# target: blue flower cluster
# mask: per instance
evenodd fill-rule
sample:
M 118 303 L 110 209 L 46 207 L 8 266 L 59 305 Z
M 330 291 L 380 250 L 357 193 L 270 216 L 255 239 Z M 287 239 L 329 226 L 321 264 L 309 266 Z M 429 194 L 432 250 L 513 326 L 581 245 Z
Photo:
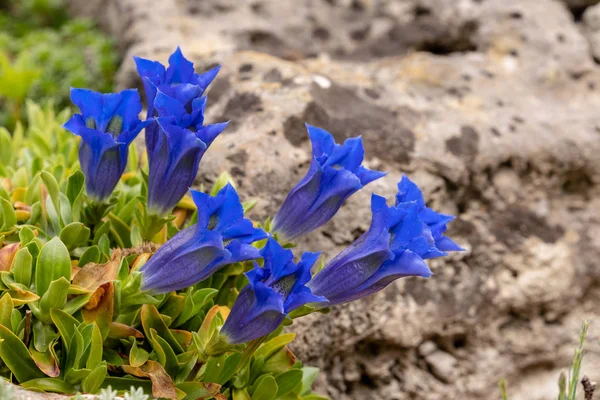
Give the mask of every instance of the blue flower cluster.
M 191 194 L 197 209 L 198 223 L 181 231 L 163 245 L 141 269 L 143 290 L 156 294 L 184 289 L 206 279 L 227 265 L 240 262 L 261 259 L 262 263 L 254 262 L 254 268 L 246 273 L 249 284 L 242 289 L 221 332 L 226 341 L 235 344 L 266 336 L 277 328 L 290 312 L 307 304 L 326 307 L 359 299 L 381 290 L 398 278 L 413 276 L 429 277 L 431 272 L 424 260 L 463 250 L 443 234 L 453 217 L 438 213 L 427 207 L 420 188 L 405 176 L 399 183 L 395 206 L 389 207 L 384 198 L 374 194 L 372 198 L 372 220 L 369 230 L 329 262 L 312 278 L 311 269 L 319 257 L 319 253 L 303 253 L 295 264 L 293 251 L 283 248 L 278 241 L 288 243 L 315 230 L 330 220 L 350 196 L 385 173 L 363 167 L 364 150 L 361 136 L 348 139 L 340 146 L 326 130 L 306 125 L 312 145 L 312 160 L 307 174 L 291 191 L 274 217 L 271 232 L 266 232 L 244 217 L 244 209 L 234 188 L 228 184 L 214 196 L 191 190 Z M 148 108 L 147 118 L 143 122 L 137 117 L 142 107 L 136 90 L 127 90 L 114 94 L 101 94 L 82 89 L 72 89 L 72 100 L 81 110 L 64 127 L 82 138 L 79 155 L 89 198 L 98 202 L 107 201 L 118 182 L 126 165 L 128 146 L 144 127 L 149 163 L 147 209 L 157 216 L 168 215 L 187 192 L 195 179 L 200 161 L 209 146 L 225 128 L 227 123 L 204 125 L 205 91 L 219 71 L 218 67 L 202 74 L 195 73 L 193 64 L 185 58 L 179 48 L 170 56 L 168 68 L 155 61 L 135 58 L 137 69 L 143 80 Z

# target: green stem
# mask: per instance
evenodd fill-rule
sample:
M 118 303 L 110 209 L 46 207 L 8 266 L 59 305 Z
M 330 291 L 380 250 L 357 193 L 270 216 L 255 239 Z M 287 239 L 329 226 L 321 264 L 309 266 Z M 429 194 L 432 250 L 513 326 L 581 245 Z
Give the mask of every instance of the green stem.
M 266 340 L 267 336 L 262 337 L 257 339 L 252 340 L 243 351 L 242 357 L 237 369 L 236 372 L 243 370 L 249 363 L 253 354 Z

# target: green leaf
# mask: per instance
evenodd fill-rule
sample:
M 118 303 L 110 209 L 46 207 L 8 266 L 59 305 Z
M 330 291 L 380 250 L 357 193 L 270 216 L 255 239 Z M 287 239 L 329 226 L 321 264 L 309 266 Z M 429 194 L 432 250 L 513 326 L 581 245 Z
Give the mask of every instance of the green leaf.
M 103 234 L 98 242 L 98 247 L 100 250 L 101 254 L 105 256 L 106 258 L 110 258 L 110 240 L 109 240 L 107 235 Z
M 100 263 L 100 261 L 101 255 L 98 246 L 94 245 L 89 247 L 83 252 L 83 253 L 79 259 L 78 266 L 83 268 L 86 264 L 91 263 Z
M 33 323 L 33 344 L 35 349 L 39 352 L 47 352 L 52 342 L 56 339 L 58 335 L 54 330 L 51 325 L 47 325 L 38 320 Z
M 39 301 L 39 306 L 41 314 L 35 316 L 45 323 L 51 323 L 50 310 L 54 308 L 63 309 L 67 302 L 68 291 L 70 286 L 70 282 L 64 276 L 52 281 L 48 289 Z
M 213 383 L 207 383 L 201 382 L 190 381 L 186 382 L 182 382 L 176 385 L 177 388 L 185 393 L 186 395 L 183 400 L 199 400 L 212 399 L 214 395 L 218 394 L 220 390 L 221 386 Z
M 10 229 L 17 224 L 17 220 L 16 213 L 11 203 L 7 200 L 3 198 L 0 198 L 0 208 L 2 212 L 3 222 L 2 229 L 0 229 L 4 231 Z
M 19 233 L 19 237 L 21 245 L 22 246 L 24 246 L 28 244 L 35 239 L 35 235 L 32 230 L 28 227 L 27 226 L 23 226 L 20 231 Z
M 240 362 L 242 357 L 242 353 L 234 353 L 229 355 L 225 361 L 224 366 L 218 379 L 216 383 L 223 385 L 231 379 L 235 373 Z
M 70 250 L 79 247 L 85 246 L 89 239 L 91 233 L 90 229 L 80 222 L 72 222 L 63 228 L 60 233 L 60 239 L 66 246 Z
M 149 357 L 149 353 L 142 348 L 138 347 L 135 338 L 130 338 L 133 340 L 133 344 L 130 350 L 129 357 L 129 364 L 133 367 L 139 367 L 147 361 Z
M 50 173 L 46 171 L 41 171 L 41 178 L 45 185 L 47 189 L 53 205 L 55 210 L 58 212 L 60 209 L 60 189 L 57 181 L 55 177 Z
M 94 322 L 91 338 L 90 350 L 88 358 L 86 364 L 86 368 L 92 370 L 98 366 L 102 360 L 102 355 L 103 339 L 102 334 L 97 324 Z
M 81 384 L 82 389 L 86 393 L 90 393 L 94 394 L 98 392 L 107 376 L 107 366 L 106 362 L 102 362 L 96 366 L 88 376 L 84 378 Z
M 62 227 L 69 224 L 73 222 L 73 219 L 71 206 L 69 200 L 65 194 L 61 193 L 60 194 L 60 211 L 61 227 Z
M 249 395 L 245 389 L 238 389 L 234 388 L 232 391 L 233 400 L 253 400 Z
M 40 352 L 34 349 L 30 349 L 30 351 L 32 358 L 38 367 L 48 376 L 52 378 L 56 378 L 60 375 L 60 371 L 59 367 L 58 362 L 51 348 L 48 348 L 48 350 L 44 352 Z
M 40 378 L 38 379 L 33 379 L 22 383 L 21 386 L 26 389 L 37 389 L 42 391 L 66 394 L 74 394 L 78 391 L 71 385 L 62 380 L 55 378 Z
M 302 370 L 303 373 L 301 390 L 299 394 L 303 396 L 310 394 L 312 390 L 312 386 L 315 380 L 319 373 L 319 368 L 311 367 L 303 367 Z
M 111 224 L 111 232 L 119 238 L 122 243 L 123 247 L 131 247 L 131 231 L 128 225 L 122 220 L 118 217 L 112 213 L 108 213 L 108 219 Z
M 157 355 L 157 358 L 159 362 L 164 368 L 170 376 L 176 376 L 178 369 L 178 362 L 177 357 L 171 346 L 160 336 L 157 334 L 156 330 L 152 329 L 150 331 L 150 342 Z
M 3 325 L 8 328 L 12 328 L 11 316 L 12 318 L 12 312 L 14 308 L 13 303 L 11 296 L 6 292 L 0 299 L 0 325 Z
M 149 336 L 151 329 L 155 329 L 158 335 L 165 340 L 176 353 L 177 354 L 183 353 L 184 350 L 174 337 L 155 306 L 146 304 L 141 307 L 141 320 L 146 336 Z
M 273 354 L 284 347 L 288 344 L 292 342 L 296 335 L 295 333 L 287 333 L 275 337 L 262 345 L 254 354 L 255 358 L 261 357 L 265 359 L 269 358 Z
M 32 272 L 33 266 L 33 258 L 27 247 L 21 249 L 17 252 L 13 261 L 12 270 L 15 281 L 17 283 L 24 285 L 25 287 L 29 287 L 31 283 Z
M 6 128 L 0 126 L 0 164 L 9 165 L 11 164 L 12 148 L 11 143 L 12 139 L 10 134 Z
M 231 185 L 235 187 L 233 183 L 232 178 L 227 172 L 222 172 L 217 179 L 214 184 L 211 191 L 210 195 L 214 197 L 215 196 L 216 196 L 219 191 L 229 183 L 231 183 Z
M 70 256 L 67 248 L 57 236 L 47 243 L 43 247 L 38 258 L 35 272 L 36 290 L 38 295 L 43 297 L 52 282 L 62 277 L 70 282 L 71 271 Z
M 22 383 L 32 379 L 41 378 L 45 376 L 39 369 L 33 360 L 27 348 L 23 342 L 5 326 L 0 325 L 0 357 L 4 363 L 11 371 L 16 378 L 18 382 Z
M 80 324 L 76 319 L 62 310 L 58 309 L 50 309 L 50 315 L 52 320 L 55 326 L 56 326 L 63 341 L 63 345 L 68 353 L 71 342 L 76 330 L 76 326 Z
M 69 176 L 67 183 L 66 193 L 67 197 L 70 202 L 72 211 L 72 215 L 73 221 L 77 222 L 80 221 L 81 207 L 82 207 L 84 188 L 84 183 L 85 179 L 84 175 L 80 170 L 76 170 L 74 173 Z
M 283 396 L 293 391 L 296 386 L 298 386 L 302 383 L 303 374 L 302 370 L 298 369 L 293 369 L 288 371 L 281 374 L 277 375 L 275 379 L 278 387 L 277 397 Z
M 218 383 L 219 378 L 223 371 L 225 363 L 226 357 L 225 353 L 218 357 L 209 357 L 208 362 L 207 362 L 202 380 L 206 382 L 213 382 Z
M 270 375 L 262 375 L 253 386 L 251 390 L 251 396 L 252 400 L 274 400 L 278 392 L 278 387 L 275 379 Z

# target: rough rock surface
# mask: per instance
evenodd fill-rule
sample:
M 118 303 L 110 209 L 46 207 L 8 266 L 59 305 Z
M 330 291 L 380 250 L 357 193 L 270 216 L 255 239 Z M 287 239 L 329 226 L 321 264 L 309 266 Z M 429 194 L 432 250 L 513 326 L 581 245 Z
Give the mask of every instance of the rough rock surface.
M 423 187 L 432 208 L 458 215 L 449 232 L 468 252 L 432 262 L 433 279 L 403 279 L 374 297 L 336 309 L 328 315 L 313 315 L 296 323 L 299 336 L 294 349 L 307 363 L 324 368 L 319 389 L 334 399 L 497 399 L 497 383 L 502 376 L 508 380 L 512 400 L 555 398 L 557 373 L 568 364 L 582 319 L 594 318 L 585 373 L 600 380 L 599 314 L 600 284 L 600 70 L 592 57 L 600 51 L 593 37 L 600 28 L 590 6 L 597 1 L 571 0 L 249 0 L 68 0 L 74 13 L 98 18 L 107 31 L 115 35 L 125 58 L 119 74 L 119 86 L 138 85 L 130 54 L 164 60 L 177 45 L 202 68 L 222 63 L 222 72 L 210 91 L 208 121 L 233 120 L 231 125 L 203 159 L 198 182 L 213 182 L 220 171 L 229 170 L 239 183 L 241 194 L 261 200 L 253 215 L 258 219 L 272 215 L 290 188 L 304 174 L 311 154 L 303 121 L 329 129 L 339 140 L 363 133 L 370 167 L 390 170 L 390 175 L 354 196 L 330 223 L 301 242 L 301 249 L 323 249 L 329 258 L 369 227 L 369 192 L 375 191 L 391 198 L 401 173 L 406 173 Z

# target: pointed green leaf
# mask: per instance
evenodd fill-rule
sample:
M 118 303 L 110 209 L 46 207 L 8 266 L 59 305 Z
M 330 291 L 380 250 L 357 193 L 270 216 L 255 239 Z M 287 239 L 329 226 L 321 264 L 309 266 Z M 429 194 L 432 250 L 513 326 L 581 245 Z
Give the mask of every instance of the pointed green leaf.
M 100 251 L 98 247 L 99 246 L 94 245 L 89 247 L 88 247 L 81 256 L 79 260 L 78 265 L 79 267 L 83 267 L 87 264 L 91 262 L 92 263 L 100 263 Z
M 46 171 L 41 171 L 41 178 L 45 185 L 47 189 L 53 205 L 55 210 L 58 212 L 60 209 L 60 189 L 57 181 L 55 177 L 50 173 Z
M 251 396 L 252 400 L 271 400 L 275 399 L 278 391 L 278 387 L 275 379 L 270 375 L 262 375 L 253 386 L 251 390 Z
M 76 319 L 62 310 L 58 309 L 51 309 L 50 314 L 52 321 L 57 328 L 62 339 L 63 345 L 69 353 L 69 349 L 71 342 L 76 330 L 76 326 L 80 324 Z
M 183 353 L 184 350 L 174 337 L 155 306 L 146 304 L 141 307 L 141 319 L 142 325 L 147 337 L 149 334 L 151 329 L 155 329 L 158 335 L 165 340 L 176 353 L 177 354 Z
M 71 250 L 78 247 L 82 247 L 86 245 L 89 239 L 91 233 L 90 229 L 80 222 L 72 222 L 64 227 L 61 231 L 60 236 L 61 241 L 65 244 L 67 248 Z
M 298 369 L 292 369 L 288 371 L 278 375 L 275 378 L 278 388 L 277 397 L 284 396 L 293 391 L 297 386 L 301 385 L 302 380 L 303 376 L 302 370 Z
M 4 231 L 10 229 L 17 224 L 17 218 L 16 213 L 11 203 L 7 200 L 3 198 L 0 198 L 0 208 L 2 212 L 3 222 L 2 229 L 0 229 Z
M 26 389 L 37 389 L 42 391 L 66 394 L 74 394 L 78 391 L 73 386 L 60 379 L 54 378 L 41 378 L 30 380 L 21 384 L 22 387 Z
M 129 364 L 133 367 L 139 367 L 147 361 L 149 357 L 149 353 L 142 348 L 138 347 L 135 338 L 130 338 L 133 340 L 133 344 L 130 350 L 129 357 Z
M 22 383 L 37 378 L 43 378 L 45 375 L 39 369 L 33 360 L 26 346 L 16 335 L 12 333 L 8 327 L 0 325 L 0 357 L 4 363 L 11 371 L 16 378 L 18 382 Z
M 47 243 L 43 247 L 38 258 L 35 273 L 36 288 L 37 294 L 43 297 L 52 282 L 62 277 L 64 277 L 69 283 L 71 274 L 71 269 L 70 256 L 67 248 L 57 236 Z
M 80 216 L 83 199 L 84 186 L 84 182 L 85 178 L 83 173 L 79 170 L 77 170 L 68 178 L 66 192 L 67 197 L 70 202 L 72 211 L 73 221 L 77 222 L 80 221 Z
M 102 351 L 103 341 L 102 334 L 98 326 L 94 323 L 92 332 L 89 356 L 86 363 L 86 368 L 93 370 L 99 365 L 102 360 Z
M 11 320 L 13 308 L 14 308 L 13 303 L 11 296 L 6 292 L 0 299 L 0 324 L 11 330 L 12 324 Z
M 84 392 L 93 394 L 97 393 L 102 386 L 102 384 L 107 376 L 107 367 L 106 362 L 101 362 L 103 363 L 98 364 L 87 377 L 82 380 L 81 386 Z
M 302 385 L 301 390 L 299 394 L 303 396 L 312 393 L 312 386 L 314 381 L 319 373 L 319 368 L 311 367 L 303 367 L 302 370 L 303 374 L 302 379 Z
M 51 323 L 50 310 L 54 308 L 63 309 L 67 303 L 67 299 L 70 283 L 64 276 L 51 282 L 47 290 L 40 300 L 39 304 L 41 315 L 37 315 L 35 316 L 45 323 Z
M 33 258 L 27 247 L 20 249 L 17 253 L 13 262 L 12 270 L 15 282 L 23 285 L 28 288 L 31 284 L 31 281 L 33 265 Z
M 52 378 L 56 378 L 60 375 L 60 371 L 57 359 L 55 358 L 55 354 L 49 349 L 43 353 L 31 348 L 30 351 L 32 358 L 40 370 L 41 370 L 48 376 Z

